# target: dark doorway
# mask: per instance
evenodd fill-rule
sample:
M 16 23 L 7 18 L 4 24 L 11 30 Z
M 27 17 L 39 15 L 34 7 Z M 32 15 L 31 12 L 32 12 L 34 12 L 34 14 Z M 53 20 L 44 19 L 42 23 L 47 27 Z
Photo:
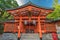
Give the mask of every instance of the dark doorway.
M 28 29 L 26 29 L 26 33 L 34 33 L 34 30 Z

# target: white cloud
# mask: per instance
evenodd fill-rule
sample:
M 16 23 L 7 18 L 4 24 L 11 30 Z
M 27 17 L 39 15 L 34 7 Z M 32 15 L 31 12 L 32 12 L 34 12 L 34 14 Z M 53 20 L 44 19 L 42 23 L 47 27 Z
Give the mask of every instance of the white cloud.
M 23 4 L 22 0 L 16 0 L 16 1 L 19 6 L 23 5 Z

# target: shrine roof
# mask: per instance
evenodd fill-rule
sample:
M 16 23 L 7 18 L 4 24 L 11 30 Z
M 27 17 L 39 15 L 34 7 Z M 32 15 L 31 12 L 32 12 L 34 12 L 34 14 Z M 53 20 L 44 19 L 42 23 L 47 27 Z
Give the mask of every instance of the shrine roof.
M 49 9 L 55 9 L 51 6 L 53 5 L 53 0 L 20 0 L 18 1 L 19 7 L 14 8 L 10 9 L 5 9 L 8 10 L 13 10 L 24 7 L 30 5 L 32 5 L 40 8 Z

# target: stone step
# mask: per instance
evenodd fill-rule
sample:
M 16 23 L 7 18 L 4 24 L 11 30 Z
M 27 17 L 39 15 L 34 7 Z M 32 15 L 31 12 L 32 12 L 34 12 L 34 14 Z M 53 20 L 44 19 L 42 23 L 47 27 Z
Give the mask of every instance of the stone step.
M 41 40 L 39 39 L 19 39 L 22 40 Z
M 31 38 L 38 38 L 40 36 L 37 34 L 22 34 L 21 37 L 24 38 L 28 38 L 26 37 Z
M 51 33 L 46 33 L 48 34 L 43 34 L 42 39 L 43 40 L 53 40 L 52 35 Z
M 39 35 L 38 33 L 22 33 L 21 35 L 21 39 L 19 40 L 40 40 Z
M 40 40 L 39 35 L 38 33 L 22 33 L 21 36 L 20 40 Z M 14 33 L 3 33 L 2 38 L 2 40 L 17 40 L 18 36 L 17 38 L 17 33 L 13 34 Z
M 20 35 L 40 35 L 37 33 L 23 33 Z
M 36 36 L 33 36 L 35 37 L 29 36 L 24 36 L 20 38 L 34 38 L 32 39 L 36 38 L 35 39 L 40 37 Z

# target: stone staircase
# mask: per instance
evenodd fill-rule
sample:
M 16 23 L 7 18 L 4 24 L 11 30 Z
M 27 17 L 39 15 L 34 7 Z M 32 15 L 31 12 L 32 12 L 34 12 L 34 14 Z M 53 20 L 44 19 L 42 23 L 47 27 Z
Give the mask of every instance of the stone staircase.
M 20 40 L 40 40 L 39 35 L 38 33 L 22 33 L 21 36 Z
M 40 40 L 39 35 L 38 33 L 22 33 L 21 36 L 20 40 Z M 3 34 L 0 38 L 0 40 L 17 40 L 18 38 L 17 33 L 13 34 L 14 33 L 3 33 Z

